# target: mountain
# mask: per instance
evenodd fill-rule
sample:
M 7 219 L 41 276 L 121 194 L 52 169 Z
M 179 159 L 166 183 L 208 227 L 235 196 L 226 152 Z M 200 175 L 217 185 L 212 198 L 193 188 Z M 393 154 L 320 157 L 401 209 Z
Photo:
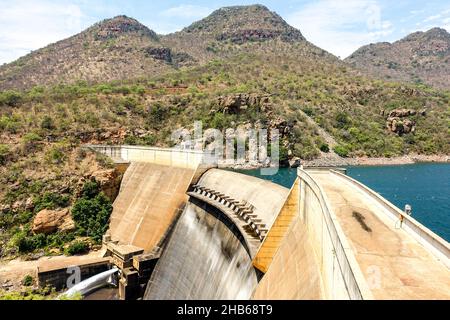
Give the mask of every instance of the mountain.
M 61 83 L 71 83 L 81 80 L 92 82 L 101 82 L 134 78 L 170 71 L 179 62 L 174 59 L 171 50 L 163 47 L 157 34 L 135 20 L 124 16 L 119 16 L 98 23 L 81 33 L 31 53 L 14 62 L 0 67 L 0 89 L 23 89 L 38 85 L 51 85 Z
M 239 51 L 244 52 L 249 49 L 260 51 L 273 50 L 277 52 L 294 49 L 299 53 L 326 55 L 336 61 L 337 59 L 323 50 L 314 46 L 305 39 L 300 31 L 291 26 L 276 13 L 271 11 L 263 5 L 251 5 L 249 6 L 239 6 L 225 7 L 217 10 L 207 17 L 194 23 L 180 31 L 162 37 L 162 41 L 168 46 L 180 50 L 185 50 L 199 62 L 205 62 L 214 58 L 232 55 Z
M 355 52 L 345 60 L 349 64 L 365 73 L 377 78 L 394 81 L 403 81 L 415 83 L 423 83 L 443 89 L 450 90 L 450 35 L 446 30 L 439 28 L 434 28 L 426 32 L 415 32 L 402 39 L 391 44 L 386 42 L 364 46 Z
M 61 83 L 74 83 L 81 80 L 93 83 L 135 79 L 152 75 L 162 75 L 184 66 L 192 66 L 202 64 L 216 58 L 222 58 L 250 50 L 279 52 L 288 50 L 292 55 L 328 58 L 333 63 L 340 63 L 336 58 L 306 41 L 300 31 L 287 24 L 280 16 L 261 5 L 243 6 L 225 7 L 214 12 L 209 16 L 176 33 L 160 36 L 135 20 L 125 16 L 120 16 L 100 22 L 77 35 L 50 45 L 25 56 L 12 63 L 0 66 L 0 89 L 29 89 L 34 86 L 53 85 Z

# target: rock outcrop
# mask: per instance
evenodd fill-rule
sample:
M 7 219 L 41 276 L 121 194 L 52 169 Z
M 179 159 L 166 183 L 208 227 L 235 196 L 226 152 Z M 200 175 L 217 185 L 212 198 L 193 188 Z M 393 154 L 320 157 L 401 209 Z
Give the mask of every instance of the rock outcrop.
M 259 112 L 259 111 L 264 112 L 270 107 L 270 96 L 268 95 L 249 94 L 245 93 L 240 93 L 240 94 L 224 96 L 219 97 L 217 101 L 220 109 L 225 113 L 234 114 L 238 114 L 250 108 L 255 109 Z
M 40 211 L 35 217 L 33 221 L 32 231 L 35 233 L 39 233 L 48 234 L 58 231 L 70 231 L 75 229 L 75 224 L 71 217 L 69 209 L 65 207 L 65 209 L 56 210 L 52 210 L 46 209 Z
M 280 117 L 277 117 L 269 122 L 269 128 L 272 129 L 277 129 L 279 132 L 281 138 L 283 138 L 291 134 L 292 131 L 295 124 L 294 122 L 288 122 L 287 120 Z
M 410 109 L 395 109 L 397 110 L 393 110 L 390 112 L 388 117 L 390 118 L 395 117 L 402 117 L 413 116 L 417 114 L 418 113 L 414 110 Z
M 119 192 L 122 178 L 122 174 L 116 169 L 106 169 L 102 170 L 96 171 L 92 173 L 90 178 L 95 180 L 99 185 L 102 192 L 113 202 L 117 196 Z
M 147 55 L 153 57 L 153 58 L 158 60 L 162 60 L 168 63 L 171 63 L 172 61 L 172 53 L 170 48 L 166 48 L 164 47 L 156 48 L 150 47 L 145 50 Z
M 410 119 L 406 118 L 407 117 L 413 116 L 417 115 L 417 111 L 410 109 L 397 109 L 390 111 L 388 116 L 386 124 L 388 130 L 399 135 L 411 133 L 415 131 L 416 122 Z
M 263 41 L 273 39 L 280 37 L 285 41 L 294 40 L 300 41 L 304 39 L 301 34 L 293 32 L 286 34 L 279 30 L 239 30 L 232 32 L 226 32 L 221 34 L 216 37 L 216 40 L 221 41 L 226 41 L 228 40 L 236 44 L 242 44 L 246 42 Z

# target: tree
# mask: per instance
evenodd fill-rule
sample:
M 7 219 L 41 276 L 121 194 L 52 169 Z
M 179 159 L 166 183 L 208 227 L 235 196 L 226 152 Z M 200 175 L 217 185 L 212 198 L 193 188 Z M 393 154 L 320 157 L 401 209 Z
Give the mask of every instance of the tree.
M 109 224 L 109 219 L 113 208 L 110 199 L 103 194 L 99 189 L 99 185 L 95 182 L 89 181 L 84 186 L 82 192 L 82 197 L 78 200 L 77 200 L 72 209 L 72 216 L 76 224 L 79 235 L 88 236 L 93 240 L 98 243 L 101 241 L 103 234 L 107 231 Z

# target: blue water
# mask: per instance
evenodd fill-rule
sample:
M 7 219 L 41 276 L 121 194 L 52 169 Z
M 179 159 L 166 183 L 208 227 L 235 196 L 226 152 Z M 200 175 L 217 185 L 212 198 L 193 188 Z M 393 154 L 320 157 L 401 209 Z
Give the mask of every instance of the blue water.
M 391 166 L 371 166 L 347 167 L 347 174 L 357 180 L 363 183 L 380 194 L 398 207 L 403 210 L 405 204 L 411 204 L 413 211 L 413 217 L 421 223 L 446 240 L 450 242 L 450 164 L 415 164 L 411 165 Z M 284 186 L 290 188 L 295 180 L 296 176 L 296 170 L 292 169 L 280 169 L 277 175 L 271 176 L 260 176 L 260 170 L 248 170 L 239 172 L 265 179 Z

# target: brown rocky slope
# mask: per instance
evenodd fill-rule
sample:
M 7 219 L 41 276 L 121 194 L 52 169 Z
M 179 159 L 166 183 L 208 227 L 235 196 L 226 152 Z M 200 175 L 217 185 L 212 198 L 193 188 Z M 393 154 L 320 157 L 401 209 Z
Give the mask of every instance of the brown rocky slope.
M 364 73 L 383 80 L 402 81 L 417 83 L 423 83 L 443 89 L 450 90 L 450 35 L 446 30 L 439 28 L 434 28 L 426 32 L 415 32 L 402 39 L 391 44 L 386 42 L 367 45 L 359 49 L 349 57 L 344 60 Z

